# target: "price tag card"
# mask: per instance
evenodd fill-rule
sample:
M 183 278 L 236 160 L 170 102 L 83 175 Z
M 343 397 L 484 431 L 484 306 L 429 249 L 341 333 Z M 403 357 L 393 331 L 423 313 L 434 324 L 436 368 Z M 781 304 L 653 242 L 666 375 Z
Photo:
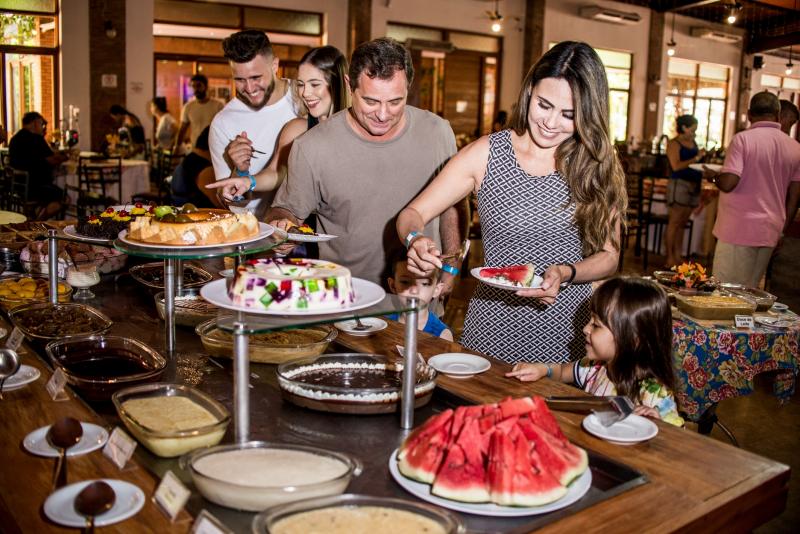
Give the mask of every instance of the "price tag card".
M 128 461 L 132 456 L 137 445 L 136 441 L 127 434 L 119 427 L 115 427 L 112 432 L 103 450 L 103 454 L 111 460 L 116 465 L 121 469 L 126 465 Z
M 70 399 L 65 390 L 66 382 L 66 376 L 60 368 L 57 368 L 46 385 L 46 390 L 54 401 L 62 401 Z
M 233 531 L 224 526 L 221 521 L 206 510 L 204 508 L 197 517 L 190 531 L 190 534 L 233 534 Z
M 6 341 L 6 347 L 14 351 L 18 350 L 24 338 L 24 334 L 22 332 L 18 327 L 14 327 L 11 333 Z
M 153 499 L 159 507 L 167 516 L 173 522 L 188 500 L 191 494 L 191 492 L 177 477 L 172 471 L 167 470 L 164 475 L 154 494 Z
M 735 315 L 735 328 L 746 328 L 753 329 L 755 325 L 753 316 L 745 315 Z

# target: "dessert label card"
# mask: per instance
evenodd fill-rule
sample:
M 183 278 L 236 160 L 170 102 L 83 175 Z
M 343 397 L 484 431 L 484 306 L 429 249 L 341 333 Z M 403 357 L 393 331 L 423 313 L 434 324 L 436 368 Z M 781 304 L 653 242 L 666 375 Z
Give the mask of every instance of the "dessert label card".
M 24 334 L 18 327 L 14 327 L 6 342 L 6 347 L 14 351 L 18 350 L 24 338 Z
M 191 494 L 191 492 L 177 477 L 172 471 L 167 470 L 162 479 L 154 494 L 153 499 L 159 507 L 167 516 L 173 522 L 188 500 Z
M 58 367 L 53 374 L 50 379 L 46 384 L 46 390 L 54 401 L 59 401 L 68 400 L 69 398 L 65 390 L 66 382 L 66 377 L 62 370 Z
M 227 528 L 221 521 L 206 510 L 204 508 L 197 517 L 190 531 L 191 534 L 233 534 L 233 531 Z
M 111 460 L 116 465 L 121 469 L 125 466 L 132 455 L 137 445 L 135 441 L 119 427 L 115 427 L 112 432 L 103 450 L 103 454 Z
M 753 329 L 755 325 L 753 316 L 743 315 L 735 315 L 735 324 L 736 328 L 744 328 Z

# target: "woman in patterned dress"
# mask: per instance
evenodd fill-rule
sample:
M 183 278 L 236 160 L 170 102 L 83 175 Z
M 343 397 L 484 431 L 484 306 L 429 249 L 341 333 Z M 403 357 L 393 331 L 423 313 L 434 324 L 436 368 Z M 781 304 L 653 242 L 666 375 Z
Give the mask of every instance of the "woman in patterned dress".
M 409 270 L 421 275 L 442 267 L 441 254 L 431 239 L 421 234 L 425 224 L 474 190 L 477 196 L 487 266 L 500 266 L 533 263 L 537 273 L 543 276 L 541 287 L 511 291 L 480 284 L 470 303 L 461 342 L 467 347 L 512 363 L 526 361 L 559 363 L 580 358 L 584 352 L 584 339 L 581 330 L 589 318 L 588 306 L 592 282 L 614 274 L 619 258 L 620 231 L 627 203 L 624 175 L 608 133 L 608 86 L 604 68 L 597 54 L 584 42 L 562 42 L 543 55 L 527 74 L 508 129 L 482 137 L 459 152 L 428 187 L 398 216 L 397 231 L 408 247 Z

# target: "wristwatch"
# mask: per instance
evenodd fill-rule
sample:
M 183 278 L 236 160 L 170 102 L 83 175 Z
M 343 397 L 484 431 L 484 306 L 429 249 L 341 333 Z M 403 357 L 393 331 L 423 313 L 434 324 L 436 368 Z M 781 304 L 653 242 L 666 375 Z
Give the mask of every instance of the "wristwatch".
M 249 177 L 250 181 L 250 186 L 249 191 L 254 191 L 256 186 L 256 180 L 254 176 L 247 171 L 242 171 L 238 169 L 236 169 L 236 175 L 240 177 Z

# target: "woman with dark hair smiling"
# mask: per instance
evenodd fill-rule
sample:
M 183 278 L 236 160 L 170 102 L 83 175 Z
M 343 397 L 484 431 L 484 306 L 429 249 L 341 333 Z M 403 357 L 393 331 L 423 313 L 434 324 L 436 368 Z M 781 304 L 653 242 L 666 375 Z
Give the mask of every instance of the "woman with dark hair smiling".
M 583 42 L 561 42 L 543 55 L 527 74 L 508 129 L 482 137 L 457 154 L 431 184 L 398 216 L 397 231 L 408 247 L 409 271 L 423 275 L 443 266 L 433 241 L 421 233 L 425 224 L 474 190 L 477 196 L 487 266 L 533 263 L 544 279 L 541 287 L 509 291 L 480 284 L 470 303 L 461 342 L 467 347 L 511 362 L 530 361 L 559 363 L 580 358 L 585 352 L 581 328 L 588 322 L 591 282 L 608 277 L 617 269 L 620 233 L 627 202 L 624 176 L 608 132 L 608 87 L 604 67 L 595 51 Z

